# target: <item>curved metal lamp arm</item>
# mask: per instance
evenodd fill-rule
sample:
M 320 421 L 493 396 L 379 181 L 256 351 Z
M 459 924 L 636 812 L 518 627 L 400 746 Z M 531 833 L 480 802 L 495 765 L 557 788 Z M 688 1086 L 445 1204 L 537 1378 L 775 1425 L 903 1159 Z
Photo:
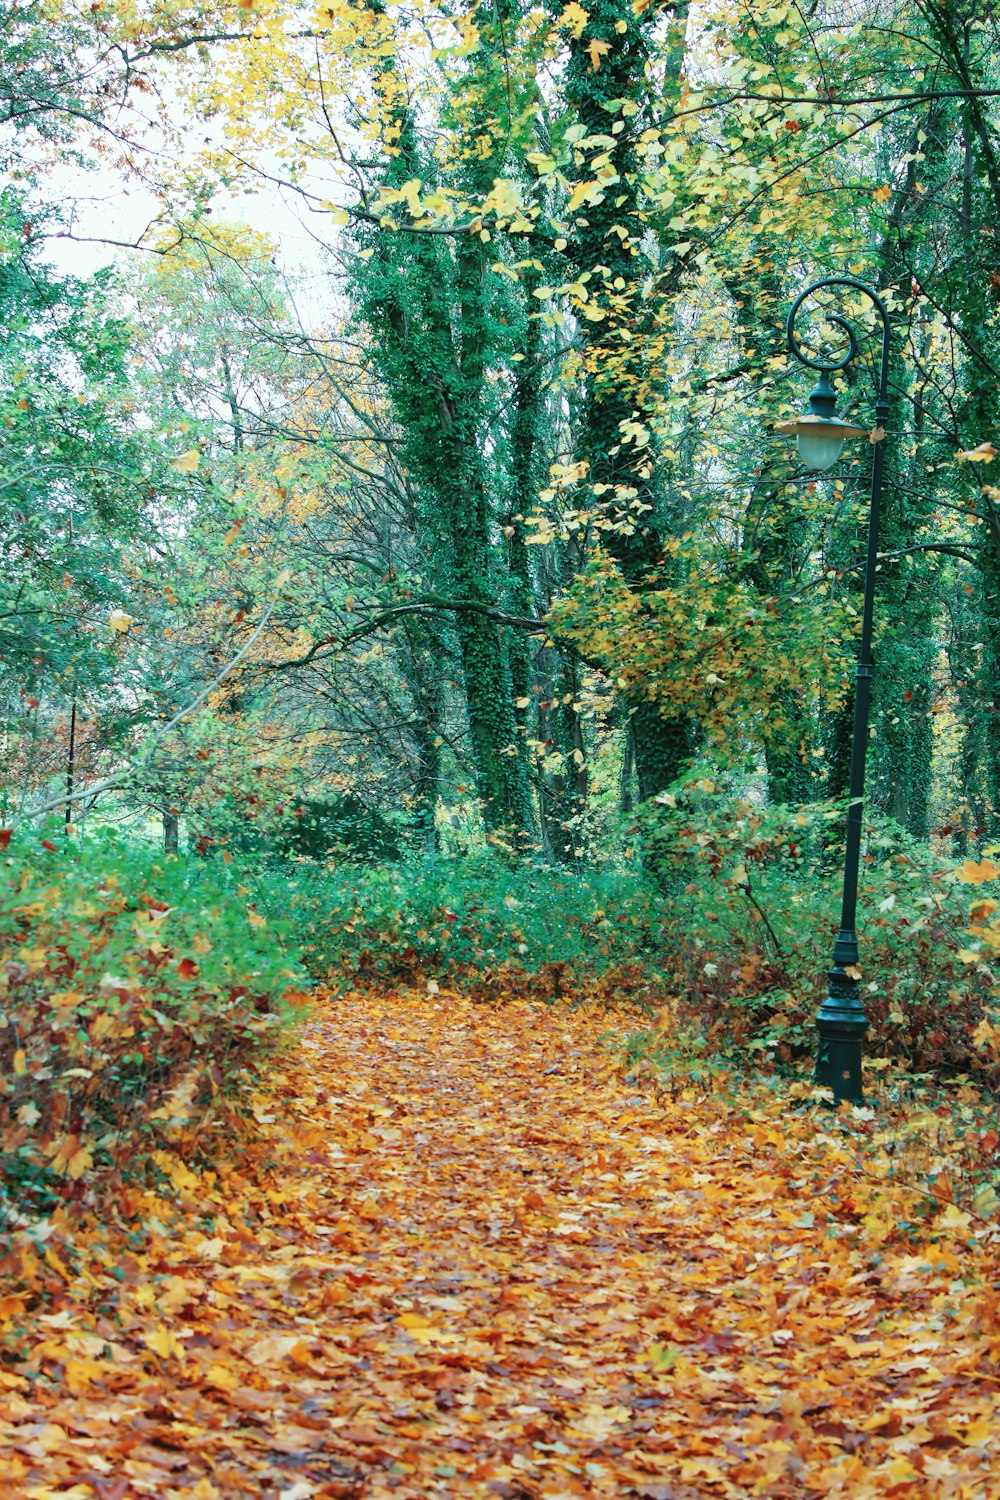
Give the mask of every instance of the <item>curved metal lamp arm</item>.
M 883 330 L 882 351 L 878 397 L 880 404 L 887 398 L 890 333 L 890 320 L 888 310 L 882 298 L 862 281 L 849 277 L 832 277 L 817 280 L 804 289 L 795 300 L 788 314 L 786 329 L 789 351 L 805 366 L 828 374 L 843 368 L 856 357 L 858 348 L 856 335 L 852 326 L 845 317 L 838 313 L 824 314 L 826 321 L 835 325 L 846 333 L 848 340 L 848 350 L 840 359 L 825 361 L 813 358 L 805 354 L 797 340 L 794 326 L 797 315 L 804 302 L 817 291 L 830 287 L 845 287 L 863 293 L 874 306 L 881 320 Z

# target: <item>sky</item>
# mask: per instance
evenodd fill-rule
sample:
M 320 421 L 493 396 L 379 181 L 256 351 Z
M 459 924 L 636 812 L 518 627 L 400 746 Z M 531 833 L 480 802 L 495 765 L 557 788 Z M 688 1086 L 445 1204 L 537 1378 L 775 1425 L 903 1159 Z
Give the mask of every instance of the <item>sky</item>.
M 123 248 L 137 243 L 162 210 L 157 194 L 134 177 L 129 177 L 94 155 L 86 171 L 69 162 L 50 167 L 45 178 L 44 195 L 47 201 L 62 203 L 70 231 L 66 237 L 51 236 L 47 241 L 46 257 L 60 272 L 85 277 L 112 263 L 126 269 L 130 263 L 141 263 L 143 252 Z M 214 221 L 244 224 L 277 243 L 277 262 L 296 284 L 296 301 L 304 320 L 313 327 L 321 323 L 331 300 L 326 261 L 315 235 L 321 233 L 333 242 L 338 230 L 324 217 L 305 214 L 298 199 L 292 201 L 280 188 L 262 181 L 257 192 L 232 195 L 220 190 L 211 205 Z

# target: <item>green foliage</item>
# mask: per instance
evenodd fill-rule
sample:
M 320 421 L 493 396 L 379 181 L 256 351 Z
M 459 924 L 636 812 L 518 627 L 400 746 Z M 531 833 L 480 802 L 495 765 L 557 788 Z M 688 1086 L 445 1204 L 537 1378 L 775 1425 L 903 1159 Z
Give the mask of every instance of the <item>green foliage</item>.
M 627 587 L 620 569 L 599 549 L 551 614 L 557 632 L 600 666 L 634 699 L 649 700 L 663 717 L 690 715 L 720 761 L 746 756 L 749 747 L 777 745 L 797 750 L 802 725 L 787 709 L 794 701 L 800 714 L 821 704 L 828 711 L 842 702 L 847 661 L 842 643 L 851 626 L 840 605 L 820 594 L 803 604 L 760 591 L 749 579 L 751 559 L 732 552 L 716 554 L 690 539 L 668 543 L 665 551 L 674 561 L 676 577 L 646 589 Z
M 729 793 L 704 774 L 696 774 L 646 811 L 657 867 L 672 873 L 665 943 L 681 1013 L 700 1017 L 715 1048 L 755 1051 L 766 1064 L 787 1064 L 812 1054 L 815 1044 L 814 1017 L 822 996 L 839 915 L 841 847 L 844 809 L 836 804 L 770 808 Z M 935 856 L 890 820 L 874 818 L 869 825 L 859 892 L 858 924 L 862 953 L 861 997 L 871 1021 L 865 1053 L 902 1062 L 916 1072 L 967 1073 L 995 1083 L 997 1064 L 977 1039 L 977 1029 L 996 1012 L 996 973 L 972 947 L 968 887 L 955 879 L 951 860 Z
M 488 998 L 530 992 L 548 999 L 580 990 L 669 1015 L 669 1047 L 709 1071 L 737 1057 L 768 1069 L 806 1066 L 815 1049 L 815 1014 L 823 994 L 839 912 L 843 806 L 831 803 L 802 808 L 768 808 L 727 792 L 698 772 L 643 810 L 643 835 L 660 875 L 655 883 L 633 871 L 581 869 L 571 875 L 544 865 L 510 864 L 484 853 L 458 860 L 435 858 L 376 868 L 301 864 L 296 872 L 264 871 L 253 878 L 258 909 L 291 919 L 301 940 L 303 961 L 316 978 L 341 990 L 388 981 L 461 987 Z M 938 860 L 890 820 L 878 820 L 867 838 L 859 901 L 863 1000 L 872 1024 L 865 1051 L 922 1073 L 961 1074 L 993 1082 L 999 1073 L 991 1026 L 997 1018 L 992 946 L 975 946 L 985 930 L 949 860 Z
M 57 277 L 43 264 L 30 237 L 36 228 L 23 201 L 9 189 L 0 198 L 0 420 L 4 434 L 0 485 L 0 690 L 37 693 L 41 684 L 62 683 L 66 697 L 75 685 L 106 691 L 115 667 L 114 638 L 104 625 L 111 608 L 125 604 L 130 590 L 122 571 L 124 537 L 136 533 L 149 476 L 126 416 L 125 371 L 127 328 L 111 311 L 106 285 Z
M 373 869 L 318 869 L 306 867 L 289 881 L 261 883 L 257 897 L 260 908 L 289 912 L 303 938 L 303 959 L 317 978 L 343 988 L 384 981 L 460 983 L 482 994 L 511 994 L 524 985 L 545 996 L 566 992 L 590 977 L 603 976 L 605 994 L 614 992 L 613 975 L 629 971 L 637 1000 L 657 987 L 656 963 L 642 971 L 639 959 L 651 959 L 662 940 L 660 899 L 634 875 L 580 870 L 571 874 L 542 865 L 512 864 L 487 851 L 463 860 L 434 859 Z
M 5 1180 L 20 1185 L 20 1211 L 57 1199 L 83 1200 L 95 1179 L 146 1173 L 159 1147 L 210 1150 L 213 1117 L 217 1125 L 278 1038 L 292 1012 L 283 998 L 302 975 L 290 957 L 285 924 L 264 919 L 247 901 L 249 893 L 222 862 L 160 860 L 146 850 L 108 840 L 87 841 L 82 847 L 32 836 L 14 843 L 0 872 L 0 1152 Z
M 280 837 L 277 848 L 286 857 L 324 858 L 334 854 L 363 862 L 393 862 L 401 857 L 406 830 L 397 827 L 375 807 L 367 806 L 357 797 L 343 795 L 332 799 L 302 802 L 294 811 L 293 818 Z

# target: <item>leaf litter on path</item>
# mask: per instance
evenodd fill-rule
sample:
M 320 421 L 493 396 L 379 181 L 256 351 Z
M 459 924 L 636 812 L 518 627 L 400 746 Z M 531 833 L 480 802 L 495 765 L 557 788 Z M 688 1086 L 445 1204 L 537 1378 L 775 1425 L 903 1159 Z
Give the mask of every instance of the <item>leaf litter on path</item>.
M 255 1101 L 259 1132 L 237 1159 L 201 1176 L 177 1169 L 183 1213 L 134 1190 L 121 1206 L 146 1221 L 143 1233 L 94 1233 L 91 1255 L 57 1263 L 62 1291 L 37 1312 L 15 1295 L 0 1302 L 13 1353 L 0 1369 L 0 1496 L 28 1500 L 197 1500 L 455 1496 L 558 1500 L 589 1496 L 692 1500 L 696 1497 L 987 1497 L 1000 1494 L 997 1424 L 1000 1280 L 994 1231 L 974 1233 L 967 1214 L 945 1213 L 916 1241 L 898 1232 L 877 1184 L 864 1179 L 835 1123 L 755 1089 L 741 1102 L 712 1097 L 661 1104 L 628 1090 L 600 1041 L 614 1023 L 605 1009 L 478 1005 L 453 994 L 373 993 L 320 1003 L 269 1097 Z

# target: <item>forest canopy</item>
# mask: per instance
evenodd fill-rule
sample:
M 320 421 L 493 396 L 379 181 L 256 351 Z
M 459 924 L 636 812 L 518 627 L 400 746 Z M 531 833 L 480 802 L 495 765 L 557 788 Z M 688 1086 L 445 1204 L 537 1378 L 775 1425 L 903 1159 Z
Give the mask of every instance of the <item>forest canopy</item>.
M 387 859 L 490 840 L 555 863 L 632 858 L 644 808 L 705 767 L 762 807 L 844 798 L 872 447 L 857 441 L 828 474 L 809 473 L 775 427 L 804 407 L 811 380 L 784 344 L 787 305 L 811 279 L 848 275 L 879 290 L 893 321 L 886 457 L 870 773 L 871 805 L 914 837 L 973 853 L 997 834 L 1000 743 L 1000 490 L 990 482 L 998 395 L 995 337 L 1000 294 L 997 21 L 989 8 L 870 0 L 844 7 L 623 0 L 547 5 L 405 3 L 76 4 L 10 6 L 0 24 L 2 390 L 0 672 L 4 727 L 3 822 L 162 822 L 167 846 Z M 841 416 L 871 431 L 879 333 L 867 301 L 840 290 L 810 303 L 810 348 L 837 349 L 836 312 L 859 329 L 858 357 L 836 377 Z M 125 189 L 150 210 L 138 234 L 79 206 Z

